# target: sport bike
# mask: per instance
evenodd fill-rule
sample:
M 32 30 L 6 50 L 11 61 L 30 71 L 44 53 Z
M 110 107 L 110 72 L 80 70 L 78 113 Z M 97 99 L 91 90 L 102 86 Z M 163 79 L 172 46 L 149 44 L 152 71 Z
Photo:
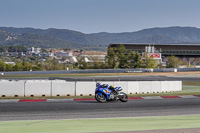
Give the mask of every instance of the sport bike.
M 116 101 L 120 100 L 122 102 L 127 102 L 128 100 L 128 95 L 126 93 L 122 92 L 119 92 L 123 90 L 122 89 L 121 87 L 117 87 L 109 86 L 108 84 L 104 84 L 102 85 L 99 83 L 97 83 L 96 86 L 95 95 L 95 99 L 99 102 L 103 103 L 107 101 Z

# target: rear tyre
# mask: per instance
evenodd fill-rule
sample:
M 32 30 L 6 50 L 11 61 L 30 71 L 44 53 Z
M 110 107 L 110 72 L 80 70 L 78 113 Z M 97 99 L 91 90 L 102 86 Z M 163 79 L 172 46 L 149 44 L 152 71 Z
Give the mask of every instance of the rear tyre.
M 118 99 L 122 102 L 127 102 L 128 100 L 128 95 L 126 93 L 122 92 L 119 93 L 124 95 L 121 95 L 120 99 Z
M 95 95 L 95 99 L 99 102 L 104 103 L 106 102 L 106 98 L 104 94 L 100 93 L 102 94 L 100 96 L 97 92 Z

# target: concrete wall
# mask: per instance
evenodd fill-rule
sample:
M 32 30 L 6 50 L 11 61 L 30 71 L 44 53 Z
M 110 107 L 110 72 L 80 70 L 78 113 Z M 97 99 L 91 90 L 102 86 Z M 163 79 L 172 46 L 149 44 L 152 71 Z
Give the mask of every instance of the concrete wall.
M 182 81 L 176 81 L 175 90 L 176 91 L 182 91 Z
M 161 91 L 161 82 L 159 81 L 151 81 L 151 85 L 152 91 L 150 92 L 155 93 L 160 93 Z M 165 82 L 164 80 L 163 82 Z
M 0 97 L 23 97 L 24 95 L 24 81 L 14 81 L 4 80 L 0 80 Z
M 52 82 L 48 80 L 27 80 L 29 81 L 25 81 L 25 95 L 26 97 L 35 96 L 50 96 L 52 95 L 52 91 L 51 88 Z
M 164 81 L 162 82 L 161 83 L 161 92 L 169 92 L 169 81 Z
M 169 85 L 168 83 L 168 91 L 170 92 L 174 92 L 175 90 L 176 82 L 172 81 L 168 81 Z
M 75 82 L 67 82 L 62 80 L 58 80 L 56 81 L 52 81 L 52 96 L 75 96 Z
M 140 85 L 138 81 L 131 81 L 129 82 L 128 83 L 128 94 L 138 94 L 140 90 Z
M 94 96 L 95 92 L 96 84 L 96 82 L 83 82 L 79 81 L 81 82 L 76 82 L 76 96 L 86 96 L 91 95 L 89 96 Z
M 28 97 L 33 96 L 31 97 L 40 96 L 94 96 L 96 86 L 96 82 L 94 81 L 81 81 L 73 82 L 61 80 L 31 80 L 25 81 L 27 80 L 14 81 L 4 80 L 0 80 L 0 97 L 21 97 L 25 96 Z M 177 91 L 181 91 L 182 89 L 182 81 L 111 81 L 107 82 L 105 81 L 100 82 L 103 84 L 113 85 L 115 87 L 122 87 L 122 91 L 128 94 L 150 93 L 171 92 Z
M 140 81 L 139 84 L 140 86 L 139 93 L 143 93 L 141 94 L 146 93 L 152 93 L 152 88 L 151 90 L 152 86 L 151 81 L 147 81 L 143 82 L 145 81 Z

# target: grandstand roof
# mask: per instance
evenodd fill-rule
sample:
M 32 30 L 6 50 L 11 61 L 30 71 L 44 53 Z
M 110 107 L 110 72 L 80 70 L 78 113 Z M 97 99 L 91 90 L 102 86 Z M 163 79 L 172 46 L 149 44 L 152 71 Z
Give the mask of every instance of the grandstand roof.
M 112 43 L 111 45 L 110 43 L 108 47 L 116 47 L 118 48 L 120 44 L 123 44 L 127 50 L 134 51 L 136 51 L 140 53 L 145 52 L 145 47 L 148 46 L 154 46 L 156 54 L 157 53 L 161 53 L 166 56 L 168 55 L 185 56 L 199 56 L 200 58 L 200 44 L 159 44 L 143 43 Z

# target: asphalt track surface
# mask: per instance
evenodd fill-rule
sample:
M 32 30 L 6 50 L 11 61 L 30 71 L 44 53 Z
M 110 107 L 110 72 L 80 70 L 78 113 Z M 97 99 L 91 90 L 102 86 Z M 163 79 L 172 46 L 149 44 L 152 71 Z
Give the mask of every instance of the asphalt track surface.
M 138 100 L 129 100 L 126 104 L 118 101 L 105 103 L 99 103 L 95 101 L 76 101 L 54 102 L 42 102 L 8 103 L 0 103 L 0 121 L 23 120 L 47 120 L 68 119 L 91 118 L 100 118 L 123 117 L 131 117 L 154 116 L 160 116 L 183 115 L 200 115 L 200 98 L 186 98 L 184 99 L 152 99 L 146 100 L 142 99 Z

